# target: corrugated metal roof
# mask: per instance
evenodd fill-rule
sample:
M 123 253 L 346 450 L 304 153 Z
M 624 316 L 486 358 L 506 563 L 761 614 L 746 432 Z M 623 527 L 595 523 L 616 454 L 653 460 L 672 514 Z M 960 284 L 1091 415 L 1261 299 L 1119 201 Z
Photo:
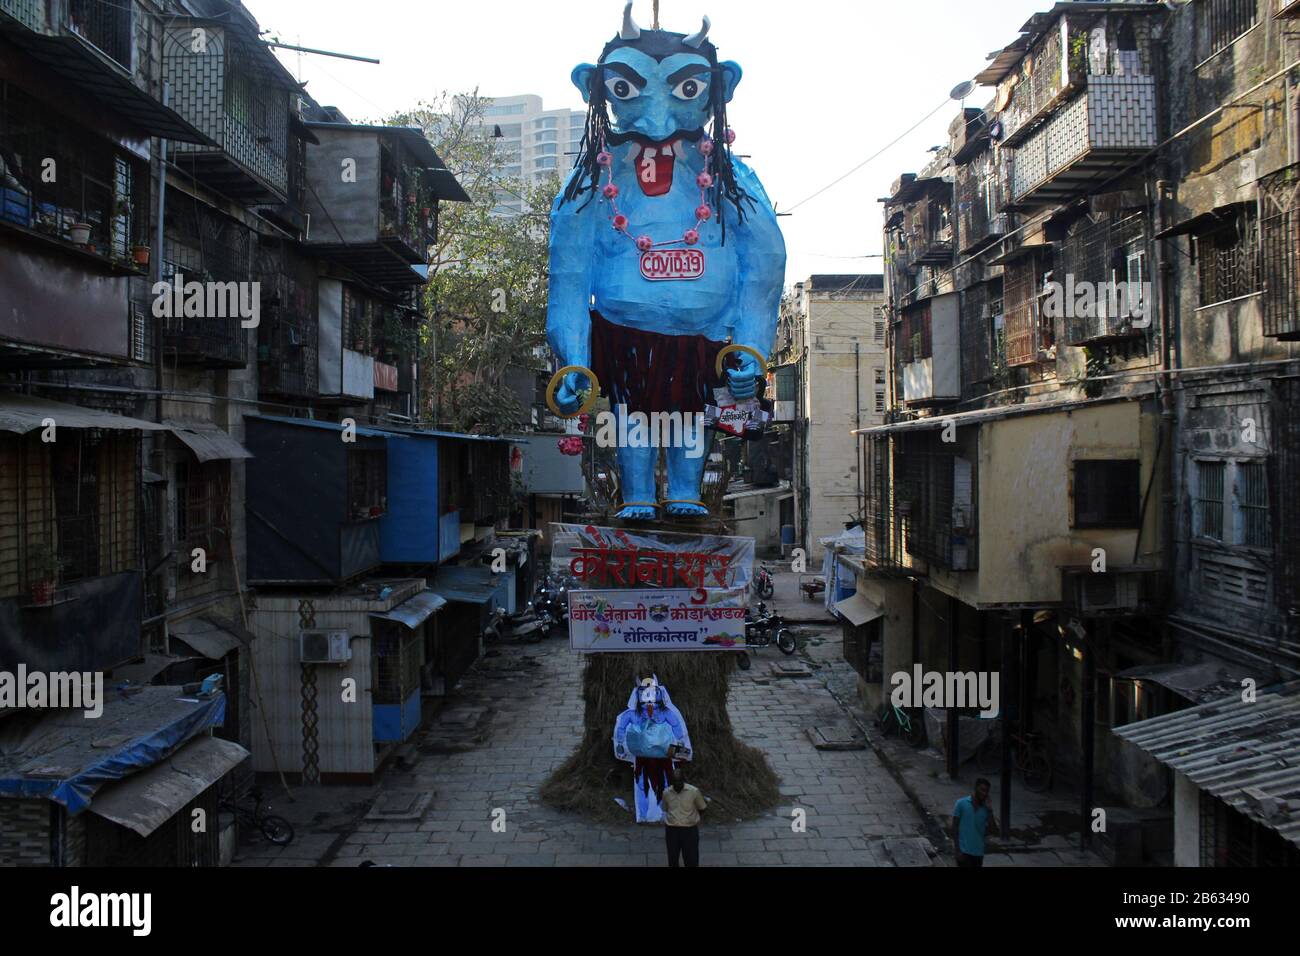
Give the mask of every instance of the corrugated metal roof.
M 500 436 L 475 435 L 442 431 L 388 426 L 381 429 L 373 426 L 365 426 L 357 425 L 356 434 L 371 437 L 440 438 L 442 439 L 498 443 L 509 442 L 513 440 Z M 342 431 L 342 424 L 312 419 L 264 415 L 248 415 L 245 419 L 268 421 L 297 426 L 316 428 L 335 431 Z
M 460 566 L 446 566 L 439 569 L 433 584 L 433 589 L 441 596 L 448 600 L 467 603 L 484 604 L 494 600 L 506 575 L 492 573 L 488 568 Z
M 201 616 L 184 619 L 170 624 L 168 628 L 171 636 L 182 641 L 191 648 L 210 660 L 221 660 L 229 653 L 241 647 L 241 641 L 231 628 Z
M 90 807 L 91 812 L 128 828 L 143 837 L 149 836 L 190 802 L 249 756 L 249 752 L 238 744 L 215 737 L 198 737 L 161 762 L 97 793 Z
M 1154 393 L 1154 386 L 1148 383 L 1142 383 L 1134 386 L 1132 392 L 1126 395 L 1076 401 L 1032 403 L 1002 406 L 952 414 L 927 417 L 909 421 L 852 430 L 850 434 L 865 436 L 882 436 L 895 433 L 941 429 L 951 421 L 956 427 L 964 427 L 1007 418 L 1026 415 L 1070 412 L 1093 406 L 1128 401 L 1138 401 Z
M 339 423 L 310 419 L 263 415 L 247 415 L 244 420 L 267 421 L 299 427 L 314 428 L 338 432 L 343 431 L 343 426 Z M 355 434 L 369 437 L 388 437 L 390 433 L 357 424 Z
M 201 463 L 216 460 L 235 460 L 252 458 L 252 454 L 226 432 L 217 426 L 209 424 L 178 422 L 165 422 L 177 438 L 193 452 Z
M 397 606 L 386 612 L 372 612 L 369 617 L 401 624 L 412 631 L 418 627 L 432 615 L 447 604 L 446 598 L 432 590 L 424 590 Z
M 1197 786 L 1253 820 L 1276 831 L 1300 847 L 1300 681 L 1260 691 L 1254 703 L 1243 702 L 1239 696 L 1116 728 L 1113 733 L 1151 755 L 1155 760 L 1190 779 Z
M 92 408 L 63 403 L 30 395 L 0 394 L 0 431 L 24 434 L 43 428 L 45 419 L 52 419 L 58 427 L 85 429 L 162 431 L 170 430 L 168 426 L 139 419 L 131 418 Z

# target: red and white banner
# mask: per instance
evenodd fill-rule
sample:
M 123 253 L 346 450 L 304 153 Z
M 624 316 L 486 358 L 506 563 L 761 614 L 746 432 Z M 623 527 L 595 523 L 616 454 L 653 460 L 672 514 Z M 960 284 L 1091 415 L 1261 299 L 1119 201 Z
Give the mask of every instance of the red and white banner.
M 745 646 L 745 617 L 747 605 L 747 587 L 724 589 L 683 589 L 649 590 L 628 589 L 573 591 L 569 592 L 569 629 L 571 650 L 583 653 L 627 652 L 669 652 L 733 650 Z

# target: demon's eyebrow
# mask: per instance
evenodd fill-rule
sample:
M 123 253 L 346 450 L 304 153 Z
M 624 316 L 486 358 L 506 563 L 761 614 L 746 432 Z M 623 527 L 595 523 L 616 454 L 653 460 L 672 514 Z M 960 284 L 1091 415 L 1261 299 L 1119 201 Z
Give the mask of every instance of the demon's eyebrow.
M 667 78 L 667 83 L 672 86 L 686 79 L 701 75 L 706 75 L 710 73 L 710 68 L 708 64 L 690 64 L 676 71 Z
M 644 89 L 647 84 L 647 80 L 629 66 L 620 62 L 615 61 L 604 64 L 606 70 L 617 74 L 629 81 L 639 89 Z

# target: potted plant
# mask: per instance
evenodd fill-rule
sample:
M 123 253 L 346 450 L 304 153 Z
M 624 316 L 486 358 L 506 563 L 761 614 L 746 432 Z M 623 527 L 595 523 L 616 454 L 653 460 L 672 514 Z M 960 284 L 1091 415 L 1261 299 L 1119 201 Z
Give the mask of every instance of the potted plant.
M 46 545 L 40 545 L 30 554 L 28 571 L 32 603 L 42 605 L 51 603 L 62 563 L 53 549 Z
M 147 245 L 136 245 L 132 247 L 132 259 L 135 264 L 142 267 L 148 266 L 150 259 L 150 247 Z
M 70 224 L 68 228 L 70 241 L 79 246 L 84 246 L 89 244 L 90 237 L 93 226 L 87 222 L 78 221 Z

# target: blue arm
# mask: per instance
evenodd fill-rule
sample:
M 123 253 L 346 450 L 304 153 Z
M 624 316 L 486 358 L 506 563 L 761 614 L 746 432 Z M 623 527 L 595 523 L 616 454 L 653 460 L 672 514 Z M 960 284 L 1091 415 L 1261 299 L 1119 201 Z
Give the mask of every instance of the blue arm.
M 592 289 L 594 252 L 599 215 L 598 202 L 593 200 L 582 208 L 589 197 L 584 195 L 561 206 L 563 188 L 552 207 L 549 246 L 549 289 L 547 323 L 548 340 L 561 365 L 590 366 L 590 300 Z M 582 376 L 570 375 L 556 397 L 561 407 L 569 403 L 576 409 L 576 402 L 569 401 L 583 385 Z M 582 174 L 579 169 L 570 174 L 570 180 Z
M 730 210 L 727 241 L 736 242 L 738 251 L 737 295 L 724 320 L 724 325 L 734 344 L 749 346 L 767 356 L 774 341 L 785 275 L 786 248 L 774 209 L 757 176 L 744 164 L 736 159 L 734 168 L 738 183 L 755 201 L 753 206 L 747 206 L 745 223 L 736 224 L 734 210 Z M 748 398 L 754 395 L 753 378 L 764 374 L 757 362 L 745 353 L 738 353 L 742 367 L 728 375 L 736 398 Z
M 617 719 L 613 739 L 616 758 L 634 762 L 633 756 L 626 751 L 625 739 L 627 731 L 633 715 L 632 711 L 626 710 L 621 713 Z

